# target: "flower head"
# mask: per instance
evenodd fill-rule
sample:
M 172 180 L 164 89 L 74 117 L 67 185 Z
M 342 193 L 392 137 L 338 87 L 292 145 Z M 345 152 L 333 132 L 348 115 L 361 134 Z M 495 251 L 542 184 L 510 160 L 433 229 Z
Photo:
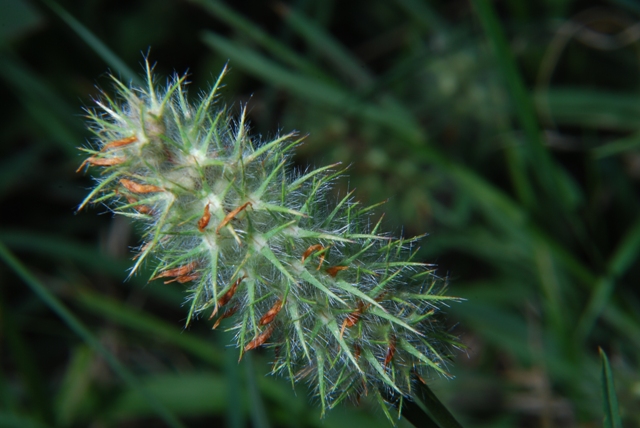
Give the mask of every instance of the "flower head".
M 287 170 L 291 152 L 301 141 L 294 132 L 264 142 L 249 135 L 244 112 L 234 122 L 226 109 L 214 106 L 225 68 L 209 93 L 194 105 L 187 101 L 183 77 L 177 77 L 165 88 L 157 87 L 147 64 L 147 88 L 129 87 L 114 78 L 118 98 L 105 97 L 89 115 L 95 142 L 82 166 L 103 168 L 100 179 L 80 207 L 99 202 L 145 226 L 144 234 L 133 271 L 146 261 L 156 266 L 152 278 L 184 285 L 187 295 L 188 309 L 187 324 L 200 314 L 214 320 L 214 328 L 221 325 L 234 330 L 241 354 L 263 346 L 275 348 L 274 370 L 296 381 L 308 381 L 315 389 L 324 409 L 345 399 L 373 393 L 381 402 L 410 396 L 415 383 L 422 381 L 430 371 L 447 377 L 447 351 L 456 342 L 443 328 L 437 313 L 452 298 L 444 295 L 446 281 L 436 276 L 432 266 L 415 260 L 417 238 L 395 238 L 381 231 L 381 220 L 373 220 L 371 207 L 363 207 L 349 194 L 331 205 L 333 180 L 343 172 L 333 165 L 295 174 Z

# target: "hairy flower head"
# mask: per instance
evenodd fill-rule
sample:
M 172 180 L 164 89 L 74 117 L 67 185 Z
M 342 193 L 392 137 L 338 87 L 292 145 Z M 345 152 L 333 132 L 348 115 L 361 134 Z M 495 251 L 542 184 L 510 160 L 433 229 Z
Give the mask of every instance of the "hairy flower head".
M 439 308 L 454 298 L 443 295 L 447 282 L 436 276 L 432 266 L 415 260 L 417 238 L 395 238 L 381 231 L 381 221 L 371 217 L 372 207 L 363 207 L 349 194 L 331 205 L 333 180 L 342 173 L 335 164 L 295 174 L 288 169 L 290 153 L 301 141 L 293 132 L 264 142 L 249 135 L 244 112 L 234 121 L 226 109 L 214 106 L 225 68 L 209 93 L 194 104 L 188 102 L 184 87 L 185 77 L 177 77 L 165 88 L 156 86 L 147 64 L 147 87 L 129 87 L 114 78 L 117 97 L 105 96 L 89 114 L 94 143 L 81 167 L 101 167 L 102 174 L 80 208 L 89 203 L 104 203 L 116 214 L 130 217 L 144 227 L 143 242 L 135 258 L 134 273 L 145 260 L 155 266 L 152 278 L 182 284 L 187 294 L 188 311 L 187 324 L 200 314 L 234 331 L 241 354 L 266 345 L 275 349 L 274 371 L 296 380 L 308 381 L 316 391 L 324 409 L 345 399 L 373 393 L 381 403 L 410 396 L 413 388 L 431 372 L 449 377 L 445 368 L 449 350 L 456 342 L 444 329 L 438 317 Z

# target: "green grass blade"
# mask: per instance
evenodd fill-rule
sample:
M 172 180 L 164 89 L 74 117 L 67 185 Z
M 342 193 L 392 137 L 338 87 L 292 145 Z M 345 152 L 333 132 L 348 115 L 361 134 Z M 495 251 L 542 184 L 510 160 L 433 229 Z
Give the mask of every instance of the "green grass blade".
M 489 43 L 493 49 L 495 58 L 505 80 L 508 91 L 511 95 L 515 111 L 521 125 L 524 129 L 527 137 L 529 149 L 525 151 L 531 153 L 535 150 L 533 146 L 542 147 L 540 130 L 538 126 L 534 108 L 523 82 L 503 31 L 492 7 L 486 0 L 478 0 L 473 2 Z M 526 159 L 519 154 L 516 146 L 508 145 L 507 149 L 512 180 L 521 202 L 527 207 L 531 207 L 533 203 L 531 184 L 526 176 Z
M 126 271 L 131 267 L 131 263 L 127 261 L 117 260 L 99 250 L 94 246 L 79 243 L 61 236 L 17 230 L 7 231 L 0 228 L 0 241 L 13 250 L 19 250 L 42 255 L 49 257 L 53 260 L 66 262 L 71 261 L 93 273 L 105 275 L 120 282 L 126 279 Z M 183 303 L 184 295 L 173 288 L 161 287 L 154 287 L 149 295 L 172 305 L 178 305 Z M 129 278 L 127 284 L 132 287 L 144 287 L 148 282 L 139 276 Z
M 159 417 L 172 427 L 183 427 L 180 421 L 164 407 L 147 391 L 143 388 L 131 372 L 117 360 L 115 356 L 105 348 L 102 344 L 79 319 L 38 280 L 4 245 L 0 242 L 0 257 L 31 289 L 46 305 L 62 319 L 64 323 L 86 343 L 99 353 L 114 371 L 131 389 L 136 391 L 143 396 Z
M 188 418 L 197 417 L 203 415 L 221 415 L 229 405 L 229 396 L 227 392 L 228 381 L 223 374 L 204 370 L 191 370 L 183 369 L 178 372 L 156 373 L 141 377 L 140 381 L 146 389 L 154 391 L 159 400 L 167 410 Z M 106 426 L 125 426 L 124 420 L 137 420 L 140 426 L 160 426 L 147 419 L 153 416 L 153 410 L 136 392 L 127 390 L 118 395 L 104 413 L 105 419 L 121 423 L 113 423 Z M 190 426 L 203 426 L 204 424 L 197 424 L 191 423 Z
M 525 86 L 510 48 L 507 40 L 497 16 L 491 4 L 486 0 L 474 0 L 473 3 L 488 40 L 492 47 L 495 55 L 496 60 L 505 80 L 510 93 L 513 98 L 514 104 L 518 118 L 526 133 L 530 144 L 542 148 L 542 142 L 539 128 L 533 103 Z
M 416 395 L 425 406 L 427 410 L 438 424 L 440 428 L 463 428 L 455 418 L 447 409 L 432 391 L 427 384 L 420 382 L 416 383 L 418 384 Z
M 516 115 L 523 129 L 527 139 L 526 151 L 528 155 L 527 164 L 531 172 L 536 176 L 547 196 L 553 200 L 554 205 L 566 212 L 570 212 L 570 203 L 574 199 L 568 196 L 573 188 L 569 182 L 569 178 L 562 172 L 549 155 L 545 145 L 532 98 L 524 83 L 502 27 L 494 9 L 488 0 L 474 0 L 473 3 L 488 40 L 493 49 L 498 66 L 501 71 L 506 82 L 507 90 L 511 95 Z M 529 180 L 524 176 L 517 176 L 525 173 L 525 168 L 513 169 L 514 182 L 522 186 L 528 185 Z M 530 198 L 527 202 L 526 195 L 534 193 L 529 189 L 521 190 L 520 197 L 523 202 L 534 203 Z M 580 224 L 577 220 L 573 219 L 572 224 Z M 519 158 L 516 156 L 511 156 L 512 161 Z
M 597 319 L 610 301 L 617 279 L 625 273 L 630 268 L 640 255 L 640 220 L 637 220 L 627 233 L 609 261 L 607 269 L 607 275 L 598 280 L 592 292 L 588 303 L 578 323 L 576 330 L 576 337 L 582 342 L 586 339 Z
M 130 266 L 129 262 L 116 261 L 108 258 L 94 247 L 72 241 L 62 236 L 50 235 L 34 232 L 19 230 L 10 230 L 0 229 L 0 241 L 15 250 L 25 250 L 38 253 L 43 254 L 56 260 L 60 259 L 71 260 L 94 271 L 118 278 L 123 276 L 123 272 Z
M 403 417 L 410 422 L 417 428 L 441 428 L 426 411 L 423 404 L 413 400 L 405 399 L 402 404 L 401 412 Z
M 614 382 L 612 371 L 607 357 L 605 352 L 600 348 L 599 350 L 602 362 L 602 386 L 604 410 L 604 419 L 603 426 L 606 428 L 622 428 L 622 422 L 619 414 L 617 397 Z
M 281 5 L 277 10 L 283 15 L 285 22 L 293 28 L 297 34 L 305 40 L 313 49 L 317 51 L 330 62 L 337 71 L 347 78 L 354 84 L 358 86 L 365 86 L 370 84 L 374 77 L 365 69 L 365 65 L 359 62 L 356 57 L 352 54 L 343 46 L 329 33 L 324 29 L 295 9 L 291 9 Z
M 631 343 L 637 348 L 640 349 L 640 318 L 639 314 L 633 312 L 629 313 L 620 308 L 616 305 L 610 305 L 604 308 L 602 316 L 605 321 L 616 329 L 619 334 Z
M 95 362 L 95 354 L 91 348 L 83 344 L 70 350 L 71 357 L 62 379 L 60 387 L 56 393 L 54 401 L 55 405 L 56 426 L 65 427 L 73 426 L 74 422 L 77 423 L 76 419 L 82 411 L 82 407 L 86 405 L 86 401 L 90 400 L 92 378 L 86 374 L 91 371 L 92 366 Z
M 400 116 L 394 111 L 369 103 L 364 103 L 345 89 L 325 81 L 303 75 L 286 69 L 251 49 L 230 41 L 212 32 L 206 32 L 203 37 L 204 43 L 209 46 L 223 56 L 230 58 L 232 65 L 239 65 L 249 72 L 275 86 L 290 91 L 293 95 L 312 102 L 330 107 L 342 113 L 377 123 L 393 131 L 400 136 L 412 142 L 423 140 L 423 131 L 408 118 Z
M 20 326 L 16 321 L 12 309 L 8 308 L 5 302 L 5 296 L 0 293 L 0 325 L 2 329 L 3 343 L 7 345 L 3 351 L 3 355 L 11 356 L 10 360 L 15 362 L 15 373 L 11 373 L 11 378 L 17 377 L 22 379 L 24 384 L 25 390 L 24 392 L 31 404 L 31 412 L 41 420 L 49 423 L 53 422 L 53 411 L 49 397 L 48 391 L 42 383 L 43 374 L 38 366 L 31 344 L 28 343 L 23 336 Z
M 413 120 L 413 113 L 404 107 L 398 102 L 383 92 L 385 88 L 380 88 L 375 92 L 368 89 L 375 85 L 375 77 L 357 57 L 346 49 L 340 42 L 321 26 L 294 9 L 290 9 L 283 6 L 279 8 L 287 22 L 312 48 L 320 53 L 335 69 L 339 73 L 349 80 L 349 83 L 358 88 L 366 89 L 366 93 L 359 94 L 360 99 L 370 95 L 379 97 L 382 92 L 383 106 L 388 110 L 388 114 L 408 123 L 412 127 L 418 129 L 419 125 Z
M 34 73 L 18 59 L 0 52 L 0 76 L 7 83 L 7 87 L 11 89 L 20 103 L 25 107 L 33 124 L 38 124 L 46 136 L 54 141 L 70 156 L 77 156 L 78 152 L 76 147 L 81 130 L 81 123 L 77 118 L 76 112 L 62 99 L 44 83 L 40 77 Z
M 113 70 L 118 72 L 123 78 L 141 86 L 143 83 L 142 79 L 135 73 L 99 39 L 87 28 L 83 25 L 64 9 L 53 0 L 43 0 L 45 4 L 49 7 L 70 27 L 75 31 L 77 35 L 95 51 Z
M 602 130 L 606 129 L 614 131 L 637 131 L 640 126 L 640 101 L 638 95 L 627 93 L 621 93 L 609 91 L 567 87 L 554 87 L 546 91 L 539 91 L 534 94 L 535 103 L 539 109 L 547 110 L 554 123 L 561 125 L 576 126 L 581 128 Z
M 588 267 L 547 233 L 529 222 L 527 211 L 517 204 L 502 191 L 491 184 L 471 170 L 460 165 L 454 165 L 443 159 L 441 155 L 434 150 L 426 150 L 421 154 L 425 161 L 439 167 L 457 183 L 478 205 L 481 210 L 494 225 L 511 233 L 520 233 L 525 230 L 530 239 L 539 240 L 547 244 L 549 249 L 557 260 L 561 264 L 585 286 L 590 289 L 594 287 L 596 278 Z
M 118 302 L 92 292 L 84 291 L 77 294 L 76 298 L 83 308 L 94 314 L 98 314 L 118 324 L 153 337 L 162 339 L 177 346 L 208 363 L 217 367 L 222 367 L 224 360 L 223 353 L 214 345 L 201 339 L 194 335 L 183 334 L 183 330 L 162 320 L 130 308 Z
M 634 133 L 633 135 L 606 143 L 591 150 L 591 152 L 595 159 L 601 159 L 631 151 L 640 148 L 640 133 Z
M 254 353 L 249 352 L 244 354 L 244 362 L 246 370 L 246 379 L 250 404 L 250 409 L 251 419 L 253 423 L 252 426 L 256 428 L 270 428 L 270 425 L 262 396 L 261 396 L 257 382 L 257 376 L 253 354 Z
M 336 107 L 342 103 L 347 95 L 335 86 L 305 76 L 288 70 L 251 49 L 229 40 L 212 32 L 206 32 L 203 37 L 204 43 L 224 56 L 229 57 L 232 65 L 238 65 L 268 82 L 278 87 L 286 88 L 296 95 L 315 102 L 332 105 Z
M 323 74 L 319 68 L 279 41 L 263 31 L 256 25 L 218 0 L 189 0 L 193 3 L 200 5 L 209 13 L 236 30 L 245 37 L 248 37 L 285 63 L 305 73 L 319 76 Z

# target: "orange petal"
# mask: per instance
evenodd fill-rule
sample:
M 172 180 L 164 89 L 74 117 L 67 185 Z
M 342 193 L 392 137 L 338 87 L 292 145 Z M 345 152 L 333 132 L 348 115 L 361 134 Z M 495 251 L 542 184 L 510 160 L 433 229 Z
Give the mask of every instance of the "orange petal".
M 301 262 L 304 262 L 306 258 L 314 252 L 317 251 L 322 250 L 325 248 L 320 244 L 316 244 L 307 248 L 303 254 L 301 258 Z
M 196 273 L 195 274 L 189 275 L 179 276 L 171 280 L 165 281 L 164 280 L 164 284 L 168 284 L 173 282 L 177 282 L 182 284 L 199 278 L 200 274 Z
M 360 346 L 356 343 L 354 345 L 354 351 L 353 356 L 354 354 L 354 360 L 355 358 L 356 362 L 358 361 L 361 354 L 361 350 Z
M 237 215 L 242 211 L 248 207 L 246 206 L 252 205 L 252 203 L 250 202 L 246 202 L 241 206 L 235 209 L 226 215 L 225 217 L 216 228 L 216 233 L 219 233 L 221 229 L 225 226 Z
M 103 158 L 92 156 L 84 161 L 76 171 L 76 173 L 83 169 L 86 164 L 90 164 L 96 166 L 111 166 L 120 164 L 125 162 L 127 160 L 122 157 L 117 157 Z
M 200 232 L 203 232 L 206 227 L 209 223 L 211 217 L 210 210 L 210 204 L 207 204 L 204 209 L 204 213 L 198 222 L 198 228 Z
M 121 179 L 120 182 L 126 189 L 132 192 L 141 194 L 158 192 L 165 191 L 162 188 L 155 186 L 147 184 L 141 184 L 131 180 L 125 179 Z
M 132 137 L 127 137 L 119 140 L 113 141 L 104 145 L 101 150 L 101 151 L 105 151 L 110 149 L 122 147 L 133 143 L 138 141 L 137 137 L 135 136 L 130 136 Z
M 146 205 L 137 205 L 133 207 L 134 209 L 142 214 L 151 214 L 152 212 L 152 208 Z M 127 201 L 131 204 L 138 202 L 136 199 L 130 196 L 126 196 Z
M 213 318 L 217 312 L 219 308 L 223 306 L 229 302 L 234 295 L 236 291 L 238 286 L 247 276 L 243 276 L 238 278 L 229 290 L 218 300 L 214 310 L 209 318 L 209 320 Z
M 212 328 L 212 329 L 216 329 L 222 320 L 231 316 L 239 309 L 239 305 L 235 305 L 224 312 L 224 314 L 219 317 L 214 324 Z
M 283 305 L 281 299 L 278 299 L 276 302 L 268 312 L 260 319 L 259 324 L 261 325 L 265 325 L 271 323 L 275 317 L 279 312 L 282 308 Z
M 389 340 L 389 345 L 384 364 L 385 369 L 387 366 L 391 361 L 395 353 L 396 349 L 395 337 L 391 336 Z
M 337 277 L 336 276 L 339 271 L 342 271 L 348 269 L 348 266 L 335 266 L 327 269 L 327 273 L 333 277 Z
M 358 322 L 362 314 L 368 306 L 361 301 L 358 301 L 358 308 L 356 309 L 348 315 L 343 322 L 341 330 L 341 338 L 345 329 L 352 327 Z
M 256 348 L 264 344 L 269 338 L 272 334 L 275 328 L 275 324 L 270 324 L 266 329 L 244 347 L 245 352 Z
M 189 264 L 172 269 L 166 270 L 161 272 L 150 280 L 154 280 L 159 278 L 168 277 L 181 277 L 186 275 L 194 270 L 196 266 L 196 262 L 191 262 Z

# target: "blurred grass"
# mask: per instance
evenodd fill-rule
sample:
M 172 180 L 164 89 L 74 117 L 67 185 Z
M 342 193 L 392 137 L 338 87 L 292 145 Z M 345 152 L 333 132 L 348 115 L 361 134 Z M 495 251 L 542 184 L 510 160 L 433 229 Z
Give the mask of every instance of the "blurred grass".
M 161 76 L 191 69 L 191 97 L 206 87 L 228 60 L 232 69 L 224 89 L 228 103 L 248 102 L 255 133 L 269 134 L 294 129 L 310 134 L 295 160 L 300 164 L 350 163 L 349 177 L 338 182 L 342 193 L 355 187 L 357 199 L 372 204 L 392 197 L 383 207 L 387 228 L 409 235 L 429 232 L 419 255 L 449 277 L 451 293 L 468 299 L 449 308 L 450 323 L 469 348 L 453 358 L 454 381 L 432 380 L 431 387 L 464 426 L 545 427 L 601 426 L 603 414 L 601 347 L 611 359 L 605 382 L 615 383 L 621 424 L 640 427 L 640 268 L 637 260 L 640 250 L 640 102 L 636 26 L 640 13 L 634 2 L 557 1 L 531 2 L 478 0 L 456 3 L 411 0 L 339 2 L 300 0 L 279 3 L 204 1 L 142 0 L 127 7 L 102 0 L 87 2 L 6 0 L 0 4 L 0 122 L 0 239 L 3 257 L 0 266 L 0 426 L 152 426 L 162 424 L 241 426 L 389 426 L 381 414 L 372 414 L 368 403 L 336 409 L 324 421 L 302 385 L 295 396 L 286 380 L 267 377 L 269 354 L 259 353 L 239 366 L 227 332 L 211 332 L 206 322 L 196 322 L 185 331 L 181 289 L 146 283 L 144 273 L 125 283 L 129 246 L 137 245 L 136 232 L 98 207 L 73 215 L 91 180 L 73 173 L 81 161 L 76 147 L 86 144 L 82 108 L 98 95 L 96 83 L 109 92 L 108 70 L 135 82 L 143 55 L 148 53 Z M 159 406 L 144 400 L 137 389 L 151 390 Z M 575 30 L 568 39 L 563 29 L 567 23 Z
M 611 367 L 605 352 L 600 349 L 600 353 L 602 361 L 602 378 L 603 390 L 604 412 L 604 427 L 609 428 L 622 428 L 622 421 L 619 414 L 617 398 Z

